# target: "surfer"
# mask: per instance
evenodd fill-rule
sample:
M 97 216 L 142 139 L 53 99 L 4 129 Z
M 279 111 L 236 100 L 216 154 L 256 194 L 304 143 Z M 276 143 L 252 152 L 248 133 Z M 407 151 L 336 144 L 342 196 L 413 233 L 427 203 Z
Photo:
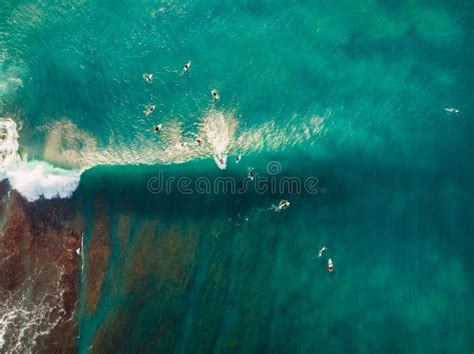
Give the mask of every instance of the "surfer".
M 237 165 L 240 161 L 242 156 L 240 155 L 238 155 L 235 160 L 235 162 Z
M 254 180 L 255 174 L 254 170 L 253 168 L 249 168 L 248 170 L 248 174 L 247 177 L 252 181 Z
M 318 255 L 319 258 L 323 256 L 324 252 L 328 251 L 327 250 L 327 247 L 323 246 L 325 247 L 323 247 L 319 250 Z
M 149 74 L 145 73 L 144 75 L 143 73 L 143 77 L 146 82 L 151 83 L 153 82 L 153 74 Z
M 156 106 L 154 105 L 148 105 L 143 113 L 144 113 L 145 116 L 147 116 L 152 113 L 153 113 L 154 109 L 155 111 Z
M 331 258 L 329 258 L 328 263 L 328 270 L 329 272 L 333 272 L 334 268 L 333 267 L 333 263 Z
M 211 90 L 211 94 L 214 100 L 216 100 L 216 101 L 220 99 L 220 97 L 217 90 L 216 89 L 212 89 L 214 90 Z
M 276 208 L 277 211 L 281 211 L 288 208 L 290 204 L 291 203 L 287 200 L 281 200 L 277 207 Z
M 191 61 L 190 61 L 186 63 L 183 68 L 183 72 L 186 72 L 190 70 L 191 65 Z
M 155 132 L 159 132 L 161 130 L 162 126 L 162 124 L 159 124 L 155 126 L 154 129 Z
M 445 111 L 448 113 L 457 113 L 455 114 L 459 113 L 459 110 L 455 108 L 445 108 Z
M 198 136 L 196 140 L 196 142 L 200 145 L 201 144 L 203 140 L 201 136 Z
M 214 160 L 219 168 L 223 170 L 226 169 L 226 165 L 227 157 L 228 156 L 223 153 L 218 153 L 214 155 L 213 156 Z

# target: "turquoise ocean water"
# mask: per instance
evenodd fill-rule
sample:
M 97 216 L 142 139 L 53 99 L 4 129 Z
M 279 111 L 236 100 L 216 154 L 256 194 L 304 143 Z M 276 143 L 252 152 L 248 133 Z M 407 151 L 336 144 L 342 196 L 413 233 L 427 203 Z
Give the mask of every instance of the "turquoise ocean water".
M 105 216 L 110 255 L 98 306 L 92 314 L 86 309 L 88 256 L 81 279 L 78 351 L 132 353 L 471 353 L 474 349 L 474 240 L 474 156 L 473 45 L 474 5 L 468 1 L 365 0 L 339 1 L 238 1 L 217 3 L 209 1 L 3 1 L 0 8 L 0 117 L 14 119 L 19 129 L 19 151 L 24 161 L 44 161 L 60 169 L 83 172 L 71 198 L 84 217 L 86 228 L 84 242 L 87 256 L 94 224 Z M 168 193 L 151 194 L 147 185 L 159 172 L 168 177 L 233 177 L 241 184 L 249 166 L 265 176 L 270 161 L 277 161 L 282 170 L 277 177 L 318 178 L 318 193 L 243 193 L 182 194 L 175 185 Z M 226 171 L 218 168 L 211 155 L 225 152 L 229 157 Z M 281 214 L 270 210 L 282 197 L 291 201 L 290 208 Z M 143 111 L 148 104 L 156 104 L 155 113 L 145 117 Z M 315 254 L 323 246 L 329 247 L 326 258 L 318 259 Z M 222 99 L 214 103 L 209 91 L 217 88 Z M 334 260 L 335 272 L 327 271 L 327 255 Z M 153 83 L 144 82 L 143 73 L 154 73 Z M 191 71 L 182 73 L 183 64 L 191 60 Z M 159 123 L 164 127 L 158 135 L 152 128 Z M 194 140 L 201 135 L 206 141 L 199 146 Z M 244 155 L 238 165 L 232 159 Z

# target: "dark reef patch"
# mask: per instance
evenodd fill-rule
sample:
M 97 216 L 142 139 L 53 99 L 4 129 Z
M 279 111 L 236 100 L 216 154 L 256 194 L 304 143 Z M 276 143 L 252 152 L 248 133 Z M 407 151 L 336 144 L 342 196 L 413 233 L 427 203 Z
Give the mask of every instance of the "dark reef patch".
M 2 215 L 2 232 L 0 238 L 0 313 L 6 316 L 8 322 L 5 332 L 5 343 L 2 349 L 8 352 L 13 351 L 43 353 L 71 353 L 75 351 L 77 324 L 75 312 L 78 301 L 78 290 L 81 259 L 78 250 L 81 246 L 81 236 L 83 228 L 82 218 L 72 209 L 70 200 L 43 200 L 28 204 L 16 191 L 10 191 L 4 181 L 1 186 L 1 194 L 0 211 Z
M 107 204 L 97 197 L 95 205 L 95 209 L 96 219 L 94 223 L 93 228 L 88 255 L 87 280 L 88 285 L 87 298 L 87 308 L 89 312 L 94 312 L 100 300 L 100 295 L 106 271 L 108 266 L 110 254 L 109 235 L 109 225 L 110 221 L 108 213 L 109 209 Z

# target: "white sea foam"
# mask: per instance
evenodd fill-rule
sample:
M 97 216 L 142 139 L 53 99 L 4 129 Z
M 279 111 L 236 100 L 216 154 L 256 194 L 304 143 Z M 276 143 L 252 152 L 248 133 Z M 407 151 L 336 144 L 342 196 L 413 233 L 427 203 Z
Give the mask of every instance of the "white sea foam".
M 225 170 L 227 159 L 229 144 L 234 140 L 237 126 L 237 120 L 230 114 L 225 115 L 224 113 L 217 111 L 211 111 L 207 117 L 203 120 L 201 131 L 205 134 L 207 143 L 211 146 L 214 159 L 218 167 Z
M 33 201 L 43 197 L 49 199 L 57 197 L 64 198 L 70 196 L 77 187 L 80 179 L 81 171 L 75 170 L 67 170 L 55 167 L 43 161 L 28 161 L 21 158 L 18 152 L 19 145 L 18 142 L 19 135 L 18 134 L 17 124 L 12 119 L 4 118 L 0 120 L 0 179 L 8 179 L 11 186 L 29 201 Z
M 133 142 L 125 144 L 120 141 L 120 137 L 113 135 L 107 143 L 99 144 L 92 135 L 82 130 L 69 120 L 65 119 L 59 120 L 47 127 L 47 135 L 45 145 L 45 157 L 48 161 L 77 169 L 85 170 L 101 164 L 111 165 L 130 164 L 167 164 L 182 163 L 193 160 L 213 157 L 218 160 L 224 160 L 223 164 L 218 162 L 219 167 L 225 167 L 225 162 L 235 139 L 237 120 L 232 113 L 210 110 L 197 125 L 197 131 L 191 131 L 177 121 L 169 121 L 164 123 L 160 132 L 151 136 L 145 134 L 137 136 Z M 196 140 L 197 136 L 203 138 L 200 145 Z
M 237 116 L 231 111 L 218 111 L 211 108 L 195 126 L 196 131 L 183 126 L 181 122 L 174 120 L 163 122 L 163 126 L 159 133 L 152 136 L 145 134 L 137 135 L 133 142 L 123 141 L 117 134 L 112 134 L 108 142 L 97 142 L 93 135 L 82 130 L 68 119 L 61 119 L 46 127 L 47 134 L 45 144 L 44 157 L 50 162 L 78 170 L 85 170 L 98 165 L 155 164 L 175 164 L 199 159 L 214 158 L 219 168 L 225 168 L 227 156 L 234 154 L 238 155 L 268 150 L 279 151 L 308 142 L 313 145 L 323 130 L 324 122 L 328 115 L 321 117 L 316 115 L 308 117 L 293 117 L 283 126 L 279 125 L 274 121 L 269 121 L 261 125 L 249 127 L 245 129 L 239 129 Z M 197 136 L 201 138 L 202 144 L 196 141 Z
M 66 317 L 64 293 L 65 295 L 65 290 L 61 285 L 62 278 L 64 274 L 63 269 L 56 267 L 57 271 L 57 275 L 46 281 L 48 292 L 42 293 L 35 292 L 34 289 L 30 289 L 25 283 L 23 287 L 25 289 L 23 294 L 9 294 L 0 300 L 0 352 L 11 353 L 31 353 L 35 352 L 38 338 L 48 334 L 61 322 L 69 321 L 73 317 Z M 40 275 L 41 270 L 38 269 L 29 277 L 34 280 Z

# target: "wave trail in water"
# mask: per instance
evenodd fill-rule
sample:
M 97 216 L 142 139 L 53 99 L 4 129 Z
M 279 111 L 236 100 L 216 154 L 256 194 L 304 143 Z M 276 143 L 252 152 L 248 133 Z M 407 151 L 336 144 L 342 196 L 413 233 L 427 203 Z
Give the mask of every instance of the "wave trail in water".
M 168 164 L 181 163 L 193 160 L 213 158 L 220 168 L 225 168 L 228 155 L 241 155 L 263 151 L 282 151 L 287 148 L 306 144 L 311 147 L 322 130 L 325 117 L 313 116 L 308 118 L 302 117 L 292 117 L 286 125 L 281 126 L 272 121 L 256 126 L 244 127 L 234 113 L 230 111 L 220 111 L 211 109 L 205 113 L 203 118 L 190 127 L 183 126 L 179 121 L 169 121 L 163 124 L 162 128 L 159 133 L 143 132 L 135 137 L 132 141 L 124 142 L 121 138 L 120 132 L 114 132 L 106 143 L 99 143 L 93 135 L 82 130 L 73 123 L 67 119 L 59 120 L 48 126 L 44 154 L 44 158 L 49 162 L 70 168 L 83 170 L 99 165 L 144 164 Z
M 238 155 L 261 151 L 266 149 L 275 151 L 313 140 L 321 130 L 324 118 L 315 116 L 298 125 L 293 118 L 287 126 L 278 127 L 274 122 L 238 131 L 239 122 L 234 113 L 210 110 L 196 126 L 194 131 L 186 132 L 178 122 L 169 122 L 161 131 L 151 138 L 144 135 L 138 137 L 132 145 L 117 143 L 112 139 L 106 145 L 100 145 L 92 135 L 83 131 L 67 119 L 60 120 L 47 127 L 48 131 L 45 144 L 44 157 L 47 161 L 33 161 L 20 157 L 18 128 L 16 122 L 9 118 L 0 118 L 0 180 L 8 179 L 12 187 L 19 192 L 30 202 L 43 197 L 49 199 L 57 197 L 65 198 L 71 196 L 78 185 L 83 171 L 98 165 L 143 164 L 164 164 L 179 163 L 212 157 L 219 168 L 226 169 L 227 157 L 233 154 Z M 51 165 L 51 163 L 70 168 L 66 169 Z
M 225 115 L 221 112 L 215 111 L 211 111 L 209 115 L 204 120 L 201 128 L 202 132 L 205 136 L 206 141 L 212 149 L 213 156 L 216 163 L 219 168 L 224 169 L 226 168 L 227 157 L 228 153 L 228 148 L 230 144 L 234 139 L 237 126 L 237 120 L 231 115 Z

